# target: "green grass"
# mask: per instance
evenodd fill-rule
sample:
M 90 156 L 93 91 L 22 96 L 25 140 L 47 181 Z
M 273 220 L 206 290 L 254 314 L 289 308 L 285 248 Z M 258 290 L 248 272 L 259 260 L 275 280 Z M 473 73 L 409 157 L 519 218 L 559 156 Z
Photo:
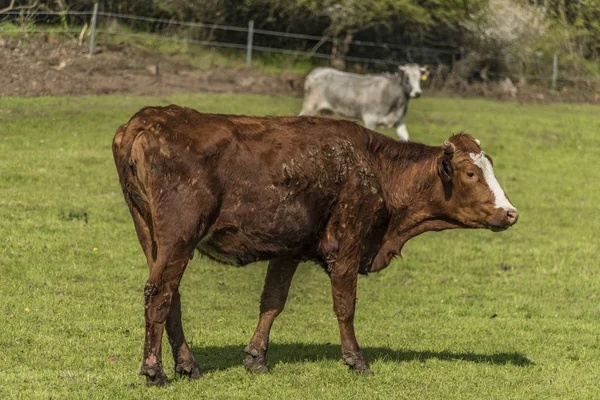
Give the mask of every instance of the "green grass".
M 344 398 L 503 399 L 600 398 L 600 284 L 598 256 L 600 201 L 599 108 L 579 105 L 536 106 L 478 100 L 427 98 L 412 102 L 407 122 L 412 139 L 438 145 L 453 132 L 466 130 L 480 139 L 485 150 L 494 156 L 498 179 L 522 215 L 518 224 L 506 232 L 452 231 L 425 234 L 407 243 L 403 259 L 396 259 L 386 271 L 359 279 L 356 326 L 359 341 L 376 375 L 370 379 L 349 374 L 340 360 L 339 336 L 326 275 L 316 265 L 302 265 L 293 282 L 287 308 L 273 326 L 268 376 L 249 376 L 242 367 L 243 351 L 257 323 L 258 305 L 266 263 L 240 268 L 221 265 L 198 256 L 190 263 L 182 283 L 184 325 L 187 337 L 205 375 L 200 381 L 175 380 L 165 389 L 146 388 L 144 379 L 138 375 L 144 335 L 143 288 L 148 272 L 120 189 L 111 154 L 111 139 L 117 127 L 144 105 L 179 103 L 202 111 L 259 114 L 297 114 L 302 102 L 297 98 L 238 95 L 183 95 L 149 98 L 126 96 L 64 98 L 0 99 L 0 398 L 108 398 L 112 399 L 181 398 Z M 165 339 L 165 369 L 172 378 L 172 359 Z

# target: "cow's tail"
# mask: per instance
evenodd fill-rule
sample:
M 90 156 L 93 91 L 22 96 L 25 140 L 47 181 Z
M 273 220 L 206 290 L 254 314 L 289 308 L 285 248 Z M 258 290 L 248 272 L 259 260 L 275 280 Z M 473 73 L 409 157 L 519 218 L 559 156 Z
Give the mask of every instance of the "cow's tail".
M 157 246 L 151 202 L 151 187 L 147 173 L 145 150 L 156 139 L 135 121 L 135 116 L 126 124 L 119 127 L 113 140 L 112 150 L 121 185 L 125 199 L 133 218 L 137 229 L 144 229 L 137 226 L 140 222 L 144 223 L 151 240 L 151 254 L 154 262 L 157 256 Z M 138 230 L 138 238 L 140 233 Z

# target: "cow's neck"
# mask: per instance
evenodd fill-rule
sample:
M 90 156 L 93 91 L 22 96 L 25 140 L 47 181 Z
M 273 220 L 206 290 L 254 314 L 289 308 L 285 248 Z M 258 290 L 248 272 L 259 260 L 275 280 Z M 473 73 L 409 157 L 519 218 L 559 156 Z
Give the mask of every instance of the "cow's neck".
M 404 77 L 403 73 L 399 73 L 401 74 L 395 74 L 393 78 L 393 79 L 395 83 L 400 89 L 404 97 L 405 104 L 407 104 L 410 99 L 410 89 L 407 90 L 403 82 Z
M 399 255 L 402 248 L 409 239 L 428 231 L 438 231 L 461 227 L 458 223 L 443 218 L 441 211 L 440 200 L 444 198 L 442 183 L 437 173 L 437 160 L 441 153 L 442 149 L 414 143 L 397 143 L 399 151 L 396 155 L 393 151 L 382 152 L 378 154 L 380 175 L 379 179 L 388 209 L 390 217 L 388 228 L 383 240 L 382 246 L 373 263 L 371 271 L 377 271 L 386 267 L 394 256 Z M 398 146 L 409 146 L 403 150 Z
M 427 197 L 431 198 L 437 194 L 443 194 L 441 182 L 437 172 L 437 161 L 442 152 L 441 147 L 434 147 L 412 142 L 399 142 L 379 134 L 372 134 L 371 154 L 375 165 L 374 171 L 382 188 L 383 194 L 390 214 L 395 215 L 404 214 L 409 207 L 411 212 L 427 212 L 430 207 L 428 201 L 416 201 Z

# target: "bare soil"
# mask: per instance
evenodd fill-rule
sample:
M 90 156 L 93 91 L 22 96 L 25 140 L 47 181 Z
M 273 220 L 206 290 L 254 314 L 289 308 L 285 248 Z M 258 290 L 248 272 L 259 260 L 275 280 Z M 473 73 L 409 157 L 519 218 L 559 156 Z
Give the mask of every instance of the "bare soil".
M 154 95 L 201 92 L 232 93 L 283 94 L 302 95 L 303 75 L 290 73 L 270 74 L 248 68 L 236 68 L 219 65 L 204 69 L 193 66 L 190 59 L 183 61 L 174 60 L 168 55 L 146 51 L 126 42 L 104 43 L 97 45 L 94 56 L 89 58 L 87 45 L 80 46 L 73 40 L 59 40 L 40 34 L 18 37 L 0 37 L 0 97 L 13 96 L 17 97 L 87 95 L 122 93 L 141 95 Z M 493 99 L 533 103 L 570 102 L 600 103 L 600 94 L 595 87 L 561 87 L 556 92 L 534 85 L 518 86 L 518 95 L 512 96 L 505 92 L 495 83 L 466 83 L 438 73 L 422 85 L 428 96 L 488 97 Z
M 0 97 L 9 96 L 27 97 L 38 96 L 90 95 L 99 94 L 124 93 L 142 95 L 155 95 L 188 92 L 215 92 L 276 94 L 287 93 L 300 93 L 302 76 L 288 73 L 276 74 L 267 74 L 247 68 L 213 68 L 209 70 L 203 70 L 186 63 L 173 61 L 168 55 L 149 53 L 125 43 L 97 45 L 94 57 L 89 57 L 87 46 L 79 46 L 75 41 L 60 41 L 44 36 L 26 37 L 27 38 L 0 37 Z

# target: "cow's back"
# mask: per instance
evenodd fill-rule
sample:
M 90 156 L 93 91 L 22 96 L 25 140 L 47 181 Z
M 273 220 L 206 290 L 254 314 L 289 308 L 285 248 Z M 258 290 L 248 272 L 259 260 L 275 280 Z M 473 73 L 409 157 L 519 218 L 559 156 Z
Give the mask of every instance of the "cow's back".
M 308 75 L 305 81 L 305 98 L 318 98 L 321 104 L 319 108 L 328 109 L 340 115 L 353 118 L 361 118 L 366 115 L 386 115 L 403 94 L 400 86 L 392 77 L 385 75 L 367 75 L 344 72 L 331 68 L 317 68 Z
M 225 148 L 232 142 L 235 128 L 226 117 L 216 114 L 202 114 L 190 109 L 174 105 L 170 105 L 166 107 L 147 107 L 140 110 L 124 125 L 118 129 L 113 141 L 113 150 L 116 162 L 121 164 L 128 163 L 128 159 L 134 150 L 134 143 L 140 136 L 144 136 L 150 147 L 161 147 L 164 155 L 165 151 L 180 150 L 205 157 L 209 157 L 217 153 L 219 148 Z M 173 158 L 183 158 L 185 153 L 179 152 L 173 154 Z

